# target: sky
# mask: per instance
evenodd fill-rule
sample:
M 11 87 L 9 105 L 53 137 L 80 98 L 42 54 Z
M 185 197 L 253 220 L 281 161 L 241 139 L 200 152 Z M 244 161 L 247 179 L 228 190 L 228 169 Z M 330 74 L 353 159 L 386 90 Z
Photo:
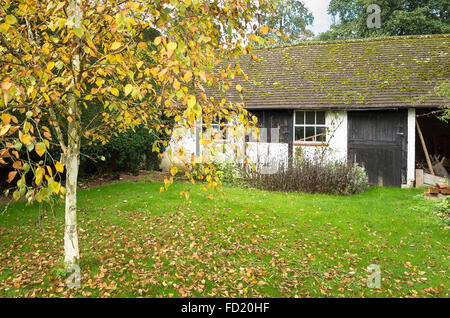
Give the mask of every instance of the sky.
M 331 17 L 327 15 L 327 10 L 330 0 L 302 0 L 313 15 L 314 19 L 313 25 L 309 27 L 314 33 L 316 35 L 329 29 L 331 22 Z

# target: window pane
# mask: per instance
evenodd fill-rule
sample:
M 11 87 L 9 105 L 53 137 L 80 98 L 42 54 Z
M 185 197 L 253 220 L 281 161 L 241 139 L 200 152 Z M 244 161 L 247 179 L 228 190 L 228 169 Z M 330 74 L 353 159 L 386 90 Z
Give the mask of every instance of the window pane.
M 316 136 L 316 141 L 325 142 L 326 140 L 326 128 L 324 127 L 317 127 L 316 130 L 316 134 L 319 135 L 320 133 L 320 136 Z
M 315 112 L 306 112 L 306 124 L 315 124 Z
M 315 141 L 315 138 L 309 138 L 307 137 L 311 137 L 315 135 L 315 131 L 314 127 L 306 127 L 306 130 L 305 141 Z
M 304 124 L 304 113 L 303 111 L 299 111 L 295 113 L 297 114 L 296 115 L 295 124 Z
M 295 141 L 302 141 L 302 140 L 304 137 L 304 128 L 302 127 L 295 127 Z
M 228 127 L 224 126 L 220 128 L 221 139 L 227 139 L 227 128 Z
M 211 136 L 212 138 L 217 140 L 218 139 L 222 139 L 221 135 L 221 131 L 219 127 L 219 125 L 213 124 L 215 125 L 211 125 L 210 130 L 211 128 L 210 132 L 211 130 Z
M 222 139 L 221 135 L 221 131 L 219 125 L 215 124 L 210 124 L 212 125 L 204 125 L 202 126 L 203 130 L 203 138 L 208 139 Z
M 319 112 L 316 112 L 316 124 L 323 125 L 325 125 L 325 112 L 321 111 L 317 111 Z

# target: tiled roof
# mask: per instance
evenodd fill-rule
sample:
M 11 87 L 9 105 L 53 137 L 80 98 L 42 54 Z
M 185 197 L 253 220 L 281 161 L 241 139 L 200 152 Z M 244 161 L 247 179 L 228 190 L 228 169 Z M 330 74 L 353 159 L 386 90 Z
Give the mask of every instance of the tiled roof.
M 241 67 L 248 76 L 249 80 L 245 82 L 241 75 L 235 79 L 232 86 L 224 95 L 231 100 L 244 102 L 247 108 L 383 108 L 440 106 L 444 102 L 436 98 L 428 99 L 418 105 L 412 101 L 430 91 L 439 80 L 449 80 L 450 35 L 395 37 L 333 42 L 309 42 L 291 46 L 270 48 L 255 50 L 252 54 L 257 57 L 257 61 L 252 60 L 251 55 L 245 55 L 240 62 Z M 236 83 L 244 87 L 242 97 L 235 88 Z

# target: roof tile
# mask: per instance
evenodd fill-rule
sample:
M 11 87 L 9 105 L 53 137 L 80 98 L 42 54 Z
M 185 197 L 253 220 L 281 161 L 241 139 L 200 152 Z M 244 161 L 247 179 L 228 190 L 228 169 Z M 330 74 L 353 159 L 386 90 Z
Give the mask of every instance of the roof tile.
M 250 77 L 247 82 L 240 76 L 235 79 L 232 88 L 220 95 L 236 102 L 244 102 L 247 108 L 394 108 L 417 106 L 421 107 L 442 105 L 442 99 L 430 98 L 419 104 L 414 102 L 419 97 L 429 92 L 438 81 L 449 80 L 450 35 L 395 37 L 333 42 L 307 42 L 292 46 L 258 49 L 252 53 L 258 57 L 258 62 L 253 61 L 250 55 L 243 56 L 240 62 L 242 70 Z M 233 88 L 238 82 L 244 88 L 242 96 Z

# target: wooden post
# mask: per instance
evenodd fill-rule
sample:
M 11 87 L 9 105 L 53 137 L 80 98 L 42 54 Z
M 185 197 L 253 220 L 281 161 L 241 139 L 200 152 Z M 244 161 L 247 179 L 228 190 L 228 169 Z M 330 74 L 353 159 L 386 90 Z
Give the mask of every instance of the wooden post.
M 415 172 L 415 186 L 418 187 L 419 187 L 423 186 L 424 182 L 424 171 L 421 169 L 416 169 Z
M 418 131 L 422 146 L 424 151 L 428 166 L 432 175 L 435 175 L 431 162 L 427 149 L 422 133 L 418 122 L 416 117 L 416 126 Z

